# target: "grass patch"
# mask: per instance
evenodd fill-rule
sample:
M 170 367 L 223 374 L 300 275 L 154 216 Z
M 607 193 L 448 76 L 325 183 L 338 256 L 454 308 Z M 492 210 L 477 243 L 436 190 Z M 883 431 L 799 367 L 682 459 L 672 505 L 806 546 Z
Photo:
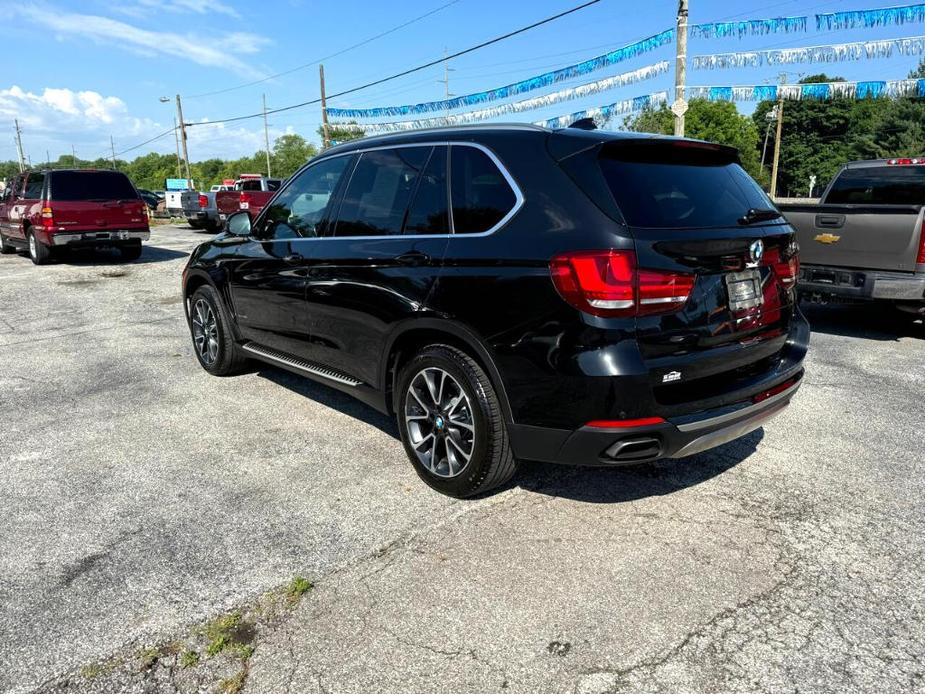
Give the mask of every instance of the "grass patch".
M 243 668 L 233 676 L 220 681 L 218 691 L 224 694 L 238 694 L 243 688 L 247 678 L 247 668 Z
M 191 650 L 186 650 L 181 654 L 179 659 L 181 667 L 186 668 L 192 667 L 199 663 L 200 658 L 198 652 Z
M 204 628 L 203 633 L 207 641 L 206 654 L 211 657 L 220 653 L 234 642 L 234 636 L 235 632 L 241 624 L 241 616 L 240 612 L 234 612 L 220 617 L 207 624 Z
M 162 654 L 161 650 L 156 647 L 152 647 L 142 650 L 139 654 L 139 658 L 141 662 L 141 666 L 142 670 L 150 670 L 157 662 Z
M 304 594 L 311 590 L 313 586 L 312 582 L 305 578 L 298 575 L 297 577 L 293 578 L 286 590 L 286 595 L 290 603 L 298 602 Z

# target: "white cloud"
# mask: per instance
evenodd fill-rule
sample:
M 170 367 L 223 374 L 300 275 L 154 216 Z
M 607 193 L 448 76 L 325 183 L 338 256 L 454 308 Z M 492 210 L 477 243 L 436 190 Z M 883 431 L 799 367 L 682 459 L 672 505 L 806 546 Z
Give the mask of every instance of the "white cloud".
M 102 44 L 125 48 L 146 55 L 162 54 L 205 66 L 224 68 L 248 78 L 262 78 L 263 73 L 239 56 L 256 54 L 271 42 L 267 38 L 247 32 L 237 32 L 209 37 L 143 29 L 124 22 L 96 15 L 70 13 L 46 6 L 41 8 L 29 5 L 11 8 L 14 14 L 18 13 L 34 23 L 57 33 L 60 40 L 83 38 Z M 194 0 L 171 0 L 175 3 L 199 6 Z
M 240 18 L 240 14 L 232 7 L 217 0 L 137 0 L 139 5 L 154 9 L 180 13 L 192 13 L 202 15 L 213 13 L 226 15 L 235 18 Z
M 17 118 L 23 130 L 24 147 L 34 162 L 45 160 L 45 151 L 49 150 L 52 159 L 63 153 L 70 154 L 72 144 L 77 147 L 78 156 L 89 159 L 110 156 L 110 135 L 114 138 L 116 151 L 121 152 L 172 128 L 172 120 L 166 123 L 132 115 L 123 99 L 87 90 L 82 91 L 59 87 L 47 87 L 38 92 L 27 91 L 17 85 L 0 89 L 0 120 L 9 122 Z M 189 154 L 192 160 L 197 161 L 215 157 L 229 159 L 249 155 L 264 148 L 263 124 L 257 121 L 252 125 L 213 123 L 204 120 L 188 129 Z M 162 138 L 121 155 L 120 158 L 131 159 L 151 151 L 174 153 L 175 139 L 171 133 Z M 270 127 L 270 143 L 283 134 L 295 132 L 291 125 L 283 128 Z M 11 152 L 3 154 L 3 158 L 13 157 Z M 311 133 L 301 133 L 310 139 Z

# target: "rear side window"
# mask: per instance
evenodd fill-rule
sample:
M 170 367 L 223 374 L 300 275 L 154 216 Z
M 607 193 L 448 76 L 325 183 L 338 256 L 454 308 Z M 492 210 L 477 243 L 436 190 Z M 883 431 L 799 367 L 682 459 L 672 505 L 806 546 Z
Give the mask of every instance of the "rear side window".
M 612 194 L 629 226 L 663 228 L 704 228 L 738 226 L 738 221 L 751 209 L 774 209 L 774 205 L 754 180 L 725 152 L 698 151 L 695 147 L 671 145 L 624 145 L 604 153 L 600 160 L 600 166 Z
M 907 205 L 925 205 L 925 166 L 914 166 L 882 166 L 845 169 L 835 180 L 825 200 L 828 204 Z
M 517 198 L 511 186 L 493 160 L 485 153 L 477 148 L 465 146 L 453 146 L 451 152 L 451 190 L 454 230 L 456 234 L 481 233 L 488 231 L 497 225 L 517 205 Z
M 267 191 L 278 191 L 281 185 L 281 181 L 276 179 L 272 179 L 267 181 Z
M 406 213 L 421 174 L 430 156 L 432 147 L 402 147 L 392 149 L 368 151 L 361 155 L 348 184 L 340 209 L 334 236 L 377 236 L 396 235 L 401 233 Z
M 43 173 L 30 173 L 26 183 L 25 193 L 23 197 L 27 199 L 39 199 L 42 195 L 45 176 Z
M 449 234 L 449 220 L 447 186 L 447 147 L 438 145 L 434 150 L 422 174 L 412 203 L 409 209 L 403 233 L 416 235 L 429 234 Z
M 80 201 L 87 200 L 96 201 L 138 199 L 138 195 L 133 185 L 124 174 L 113 171 L 62 171 L 50 173 L 50 197 L 56 201 Z

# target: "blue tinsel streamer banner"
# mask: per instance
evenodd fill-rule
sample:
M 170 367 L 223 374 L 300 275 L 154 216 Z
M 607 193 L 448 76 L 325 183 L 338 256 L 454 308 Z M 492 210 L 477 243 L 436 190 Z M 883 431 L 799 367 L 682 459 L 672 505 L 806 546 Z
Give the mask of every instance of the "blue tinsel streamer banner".
M 327 108 L 327 114 L 333 118 L 370 118 L 399 117 L 420 114 L 446 111 L 469 107 L 511 97 L 605 68 L 655 49 L 674 40 L 674 29 L 669 29 L 648 38 L 585 61 L 502 87 L 486 91 L 466 95 L 447 100 L 428 102 L 418 104 L 360 109 L 349 109 Z
M 925 21 L 925 4 L 910 5 L 866 10 L 861 10 L 816 14 L 816 30 L 827 30 L 861 28 L 866 28 L 889 25 L 898 25 Z
M 695 38 L 717 38 L 734 37 L 739 38 L 749 35 L 762 35 L 777 33 L 805 32 L 807 28 L 808 16 L 786 17 L 726 22 L 695 24 L 689 27 L 690 35 Z

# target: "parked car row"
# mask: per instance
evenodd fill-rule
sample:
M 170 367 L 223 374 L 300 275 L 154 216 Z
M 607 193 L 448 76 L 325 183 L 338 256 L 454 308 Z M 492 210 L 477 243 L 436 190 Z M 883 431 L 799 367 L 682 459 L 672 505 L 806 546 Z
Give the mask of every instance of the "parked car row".
M 232 186 L 212 186 L 212 190 L 201 192 L 189 191 L 184 194 L 182 200 L 184 216 L 191 227 L 215 232 L 221 228 L 228 216 L 241 210 L 247 210 L 254 218 L 269 200 L 279 189 L 282 183 L 280 179 L 259 176 L 243 174 Z
M 517 459 L 587 465 L 618 465 L 690 456 L 758 429 L 787 406 L 801 385 L 810 332 L 798 298 L 885 301 L 919 316 L 925 312 L 925 159 L 897 159 L 846 165 L 817 204 L 774 204 L 741 167 L 736 149 L 698 141 L 571 128 L 553 131 L 535 126 L 468 126 L 369 138 L 328 149 L 286 181 L 244 175 L 229 189 L 187 194 L 183 210 L 191 225 L 222 232 L 194 250 L 182 274 L 184 304 L 196 360 L 211 375 L 232 375 L 252 360 L 270 363 L 345 392 L 395 418 L 406 453 L 420 478 L 442 493 L 465 498 L 501 485 L 514 474 Z M 140 195 L 124 175 L 111 171 L 50 171 L 22 174 L 0 198 L 0 241 L 4 252 L 23 249 L 40 265 L 58 248 L 109 245 L 136 259 L 149 232 Z

